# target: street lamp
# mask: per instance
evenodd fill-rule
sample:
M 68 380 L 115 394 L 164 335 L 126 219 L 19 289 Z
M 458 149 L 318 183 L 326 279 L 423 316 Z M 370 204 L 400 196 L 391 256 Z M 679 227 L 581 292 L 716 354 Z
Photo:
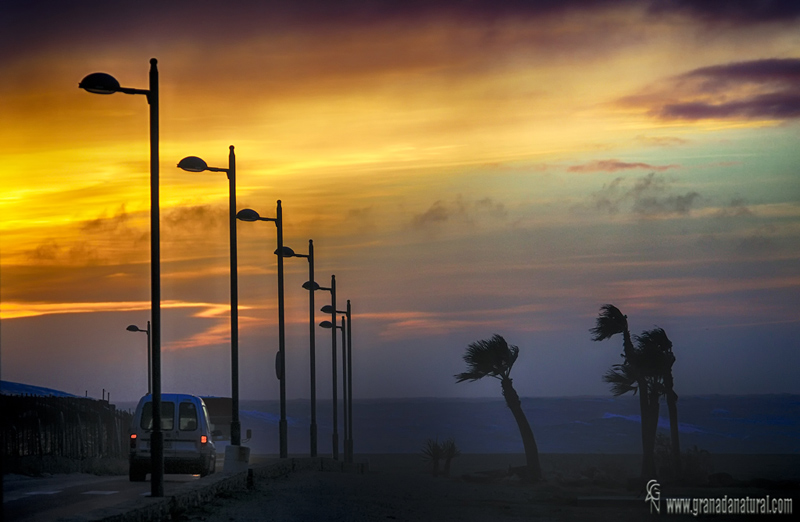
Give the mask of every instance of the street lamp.
M 238 353 L 238 285 L 236 215 L 236 173 L 234 148 L 232 144 L 229 148 L 229 163 L 227 168 L 210 167 L 199 157 L 191 156 L 184 158 L 178 163 L 177 167 L 189 172 L 226 172 L 229 182 L 229 233 L 230 255 L 230 296 L 231 346 L 231 371 L 232 403 L 231 434 L 231 446 L 241 446 L 241 427 L 239 413 L 239 376 Z
M 283 258 L 294 253 L 290 249 L 285 250 L 283 243 L 282 208 L 281 200 L 277 200 L 276 218 L 263 218 L 253 209 L 243 209 L 237 213 L 237 218 L 245 222 L 262 221 L 268 221 L 275 222 L 277 230 L 277 248 L 275 252 L 278 257 L 278 300 L 279 322 L 279 349 L 276 361 L 276 368 L 280 385 L 280 419 L 279 424 L 280 458 L 288 458 L 287 429 L 286 405 L 285 366 L 285 326 Z
M 339 453 L 338 450 L 338 417 L 337 413 L 338 409 L 337 378 L 337 360 L 335 347 L 334 345 L 332 361 L 333 381 L 333 458 L 338 460 Z M 346 344 L 345 333 L 346 335 L 346 318 L 342 316 L 342 325 L 336 325 L 335 322 L 327 321 L 323 321 L 318 325 L 323 328 L 331 329 L 332 333 L 332 338 L 336 338 L 336 329 L 342 330 L 342 343 L 343 349 Z M 343 412 L 345 417 L 343 423 L 345 430 L 345 440 L 347 440 L 347 430 L 346 407 Z M 343 380 L 343 393 L 346 393 L 346 388 Z M 345 374 L 344 361 L 343 362 L 343 379 Z M 346 404 L 346 396 L 345 394 L 342 401 Z
M 332 436 L 333 448 L 333 458 L 338 460 L 338 410 L 337 355 L 336 351 L 337 345 L 336 334 L 335 329 L 339 328 L 336 324 L 336 284 L 335 275 L 331 275 L 331 286 L 327 288 L 316 285 L 319 290 L 331 291 L 331 305 L 324 306 L 321 311 L 331 314 L 331 321 L 324 321 L 319 325 L 324 328 L 330 328 L 332 331 L 332 389 L 333 413 L 333 432 Z
M 346 462 L 352 462 L 353 458 L 352 417 L 352 344 L 351 329 L 352 321 L 350 300 L 348 300 L 346 310 L 335 310 L 334 306 L 328 305 L 322 307 L 321 311 L 325 313 L 334 313 L 344 314 L 342 335 L 343 339 L 342 352 L 343 400 L 345 435 L 344 447 L 345 459 Z M 346 343 L 345 340 L 345 334 L 344 329 L 346 329 Z
M 91 73 L 79 83 L 79 87 L 91 93 L 100 94 L 112 94 L 118 92 L 129 94 L 141 94 L 146 96 L 150 109 L 150 140 L 151 238 L 151 309 L 152 331 L 151 335 L 153 424 L 151 436 L 151 460 L 152 466 L 151 497 L 164 497 L 163 481 L 164 477 L 163 446 L 163 435 L 161 427 L 161 341 L 160 237 L 159 216 L 159 95 L 157 61 L 153 57 L 150 61 L 149 82 L 149 89 L 137 89 L 121 87 L 118 81 L 107 73 Z
M 309 334 L 310 356 L 310 375 L 311 413 L 310 436 L 310 457 L 317 457 L 317 433 L 316 410 L 316 395 L 315 330 L 315 290 L 319 289 L 319 285 L 314 282 L 314 253 L 313 240 L 309 239 L 308 255 L 293 252 L 293 256 L 308 259 L 309 271 L 309 280 L 303 284 L 303 288 L 309 291 Z
M 347 379 L 348 387 L 348 403 L 347 407 L 348 411 L 348 429 L 347 433 L 348 437 L 345 441 L 345 453 L 347 462 L 353 462 L 353 430 L 352 426 L 353 418 L 352 399 L 353 401 L 352 384 L 352 333 L 351 328 L 352 324 L 351 305 L 349 298 L 346 305 L 347 328 L 347 361 L 348 375 Z
M 148 374 L 148 382 L 147 384 L 148 394 L 152 394 L 151 379 L 151 342 L 150 321 L 147 321 L 147 327 L 144 331 L 135 325 L 130 325 L 125 329 L 132 332 L 143 332 L 147 334 L 147 352 Z

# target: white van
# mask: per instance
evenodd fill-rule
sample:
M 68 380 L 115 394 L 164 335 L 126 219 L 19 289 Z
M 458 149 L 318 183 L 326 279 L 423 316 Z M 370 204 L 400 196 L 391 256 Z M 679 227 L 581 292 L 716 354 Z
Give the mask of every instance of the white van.
M 216 450 L 213 440 L 213 434 L 206 406 L 202 399 L 193 395 L 164 393 L 161 397 L 161 426 L 164 443 L 164 473 L 190 473 L 205 476 L 215 471 L 216 457 Z M 129 476 L 131 481 L 144 481 L 147 473 L 151 472 L 150 435 L 153 427 L 152 408 L 152 396 L 148 394 L 141 398 L 137 406 L 132 422 L 130 440 L 130 459 Z

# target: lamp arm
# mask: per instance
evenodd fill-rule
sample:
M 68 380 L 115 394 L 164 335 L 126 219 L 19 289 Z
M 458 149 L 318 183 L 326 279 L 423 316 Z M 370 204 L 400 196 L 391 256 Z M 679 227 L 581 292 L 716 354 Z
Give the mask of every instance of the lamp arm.
M 115 92 L 120 92 L 126 94 L 143 94 L 148 96 L 148 102 L 151 94 L 151 91 L 147 89 L 140 89 L 121 87 Z

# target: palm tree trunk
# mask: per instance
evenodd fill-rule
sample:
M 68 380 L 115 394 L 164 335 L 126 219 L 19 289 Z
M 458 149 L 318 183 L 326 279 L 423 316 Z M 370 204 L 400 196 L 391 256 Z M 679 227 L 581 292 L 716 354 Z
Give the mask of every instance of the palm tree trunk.
M 646 414 L 642 419 L 643 458 L 642 473 L 642 479 L 647 480 L 653 479 L 657 477 L 657 471 L 655 461 L 655 441 L 657 432 L 660 406 L 659 403 L 659 396 L 655 393 L 649 391 L 646 395 Z
M 638 386 L 640 411 L 641 425 L 642 461 L 641 474 L 642 478 L 652 478 L 654 469 L 654 445 L 652 451 L 647 451 L 650 447 L 648 438 L 650 419 L 650 410 L 648 398 L 647 385 L 646 381 L 637 378 Z
M 643 458 L 642 457 L 641 477 L 648 480 L 656 476 L 655 455 L 655 435 L 657 428 L 658 417 L 657 408 L 654 419 L 650 395 L 650 386 L 646 379 L 641 375 L 641 371 L 635 363 L 634 349 L 630 333 L 626 325 L 623 332 L 624 344 L 624 356 L 632 368 L 638 387 L 641 424 L 641 435 Z M 658 402 L 656 397 L 656 409 L 658 406 Z
M 670 431 L 672 465 L 674 476 L 678 479 L 681 475 L 681 460 L 677 406 L 678 397 L 673 388 L 674 384 L 671 369 L 664 374 L 664 382 L 666 390 L 666 399 L 669 413 Z
M 526 464 L 530 480 L 536 482 L 542 479 L 542 475 L 541 468 L 539 460 L 538 449 L 533 432 L 521 406 L 521 402 L 517 393 L 512 385 L 512 379 L 506 377 L 501 380 L 502 392 L 507 404 L 513 415 L 520 431 L 526 456 Z

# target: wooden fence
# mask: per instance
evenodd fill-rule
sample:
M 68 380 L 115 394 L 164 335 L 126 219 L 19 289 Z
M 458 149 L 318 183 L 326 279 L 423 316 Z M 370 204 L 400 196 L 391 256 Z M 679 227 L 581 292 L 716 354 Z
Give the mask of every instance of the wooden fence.
M 77 460 L 96 458 L 127 458 L 129 445 L 129 432 L 132 415 L 126 411 L 117 411 L 115 406 L 105 401 L 83 398 L 0 395 L 0 425 L 2 450 L 5 472 L 13 471 L 16 462 L 27 457 L 42 457 L 49 456 Z

